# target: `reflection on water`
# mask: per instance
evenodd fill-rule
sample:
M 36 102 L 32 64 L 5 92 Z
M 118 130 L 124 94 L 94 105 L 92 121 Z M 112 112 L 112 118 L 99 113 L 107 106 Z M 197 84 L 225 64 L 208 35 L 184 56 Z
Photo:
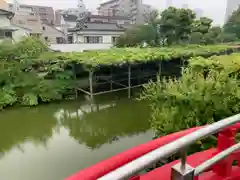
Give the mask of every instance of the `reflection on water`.
M 131 100 L 119 100 L 113 102 L 105 99 L 96 101 L 93 105 L 83 101 L 78 101 L 40 106 L 33 108 L 23 108 L 8 110 L 0 112 L 0 179 L 9 180 L 59 180 L 79 170 L 122 151 L 129 148 L 147 141 L 152 138 L 152 134 L 149 130 L 148 118 L 149 112 L 146 104 L 142 102 L 138 102 Z
M 62 108 L 58 110 L 58 111 L 54 113 L 54 117 L 57 119 L 58 123 L 60 123 L 65 119 L 79 118 L 80 120 L 83 119 L 83 116 L 93 112 L 100 111 L 108 108 L 113 107 L 117 104 L 113 103 L 111 104 L 102 104 L 104 105 L 96 104 L 91 104 L 83 105 L 75 112 L 69 112 L 69 110 L 63 109 Z

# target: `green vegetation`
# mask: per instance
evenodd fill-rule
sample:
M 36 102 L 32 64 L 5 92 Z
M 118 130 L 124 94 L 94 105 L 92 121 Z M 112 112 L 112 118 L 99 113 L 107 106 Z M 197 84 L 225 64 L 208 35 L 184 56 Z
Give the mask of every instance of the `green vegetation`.
M 73 62 L 84 65 L 87 67 L 96 67 L 102 65 L 121 65 L 129 63 L 131 64 L 140 63 L 144 63 L 150 61 L 157 61 L 166 60 L 164 61 L 175 59 L 184 59 L 189 58 L 195 56 L 209 56 L 214 54 L 223 53 L 227 51 L 235 50 L 229 46 L 225 45 L 212 45 L 206 46 L 194 45 L 189 46 L 180 46 L 165 48 L 117 48 L 109 50 L 96 51 L 92 51 L 80 53 L 81 52 L 63 53 L 48 53 L 44 54 L 39 58 L 38 62 L 44 63 L 44 61 L 55 60 L 59 64 L 68 64 Z
M 188 9 L 179 9 L 174 7 L 170 7 L 166 9 L 160 14 L 155 10 L 146 17 L 147 24 L 140 26 L 136 26 L 128 30 L 120 37 L 116 47 L 129 47 L 141 45 L 145 42 L 152 46 L 167 46 L 179 44 L 214 44 L 239 41 L 237 40 L 240 38 L 239 29 L 240 28 L 239 21 L 240 9 L 235 11 L 223 28 L 216 26 L 217 27 L 212 26 L 213 20 L 207 17 L 201 17 L 200 19 L 196 19 L 196 15 L 192 10 Z
M 239 40 L 240 36 L 240 7 L 235 11 L 234 11 L 232 15 L 229 18 L 227 22 L 224 26 L 224 28 L 223 28 L 225 33 L 230 34 L 235 34 L 235 35 Z
M 178 79 L 159 80 L 155 83 L 152 82 L 146 85 L 142 95 L 142 99 L 150 101 L 152 110 L 151 123 L 154 130 L 157 136 L 165 135 L 174 132 L 193 127 L 207 124 L 235 114 L 239 113 L 240 109 L 240 91 L 239 87 L 240 83 L 239 79 L 240 75 L 240 54 L 238 53 L 226 56 L 216 56 L 206 59 L 197 57 L 190 60 L 189 67 L 183 70 L 182 77 Z
M 0 44 L 0 109 L 17 104 L 25 106 L 34 106 L 43 103 L 69 98 L 69 95 L 75 95 L 75 90 L 79 85 L 76 80 L 74 66 L 78 64 L 85 69 L 80 69 L 80 74 L 98 67 L 102 65 L 116 65 L 120 66 L 124 64 L 143 63 L 150 61 L 156 61 L 176 59 L 179 60 L 197 56 L 208 56 L 216 54 L 223 54 L 227 52 L 231 52 L 235 49 L 229 46 L 223 45 L 201 46 L 197 45 L 167 48 L 117 48 L 109 50 L 99 51 L 94 51 L 79 53 L 61 53 L 51 52 L 43 42 L 35 38 L 24 38 L 23 40 L 17 43 L 13 44 L 11 42 L 7 41 Z
M 53 69 L 47 73 L 55 72 L 52 79 L 45 79 L 39 72 L 38 64 L 33 60 L 39 56 L 39 55 L 47 50 L 47 46 L 39 40 L 34 38 L 26 38 L 18 43 L 13 44 L 7 41 L 0 44 L 0 109 L 5 108 L 3 107 L 11 106 L 15 104 L 19 104 L 28 106 L 32 106 L 42 102 L 50 102 L 50 101 L 63 99 L 65 93 L 71 86 L 71 74 L 68 72 L 60 72 Z

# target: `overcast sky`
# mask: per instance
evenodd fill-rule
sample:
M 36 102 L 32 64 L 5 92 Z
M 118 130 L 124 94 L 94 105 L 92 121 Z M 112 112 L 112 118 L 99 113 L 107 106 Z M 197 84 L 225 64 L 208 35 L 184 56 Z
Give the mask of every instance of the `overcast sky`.
M 177 6 L 175 7 L 181 7 L 182 4 L 188 4 L 189 8 L 199 8 L 203 9 L 204 13 L 204 17 L 205 16 L 211 17 L 214 20 L 215 24 L 222 24 L 224 20 L 224 18 L 226 7 L 226 0 L 172 0 L 176 3 L 173 4 Z M 18 2 L 23 3 L 40 5 L 51 6 L 55 8 L 56 9 L 62 9 L 70 7 L 76 7 L 77 3 L 78 0 L 18 0 Z M 160 9 L 164 9 L 166 6 L 166 0 L 143 0 L 144 3 L 152 5 L 157 8 Z M 84 0 L 84 2 L 87 8 L 91 10 L 94 10 L 98 5 L 98 4 L 106 1 L 108 0 Z M 7 1 L 11 1 L 13 0 L 9 0 Z

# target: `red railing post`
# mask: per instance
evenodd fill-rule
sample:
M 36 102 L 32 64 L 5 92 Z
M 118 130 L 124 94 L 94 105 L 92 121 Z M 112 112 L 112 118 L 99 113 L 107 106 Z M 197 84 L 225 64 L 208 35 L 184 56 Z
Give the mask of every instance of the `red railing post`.
M 218 136 L 217 149 L 217 153 L 218 153 L 230 147 L 235 144 L 235 140 L 236 128 L 230 128 L 225 130 L 224 130 L 220 132 Z M 225 177 L 227 177 L 231 175 L 233 159 L 231 158 L 227 158 L 217 163 L 213 168 L 213 172 L 214 172 L 220 176 Z

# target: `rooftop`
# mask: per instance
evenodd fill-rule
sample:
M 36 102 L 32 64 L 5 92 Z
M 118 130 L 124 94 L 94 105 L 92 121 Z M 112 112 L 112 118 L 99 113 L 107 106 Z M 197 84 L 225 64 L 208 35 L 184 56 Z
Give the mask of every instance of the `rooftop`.
M 0 9 L 0 14 L 3 15 L 13 15 L 15 14 L 11 11 L 1 8 Z
M 120 1 L 118 0 L 110 0 L 106 2 L 100 4 L 100 6 L 102 6 L 116 2 Z
M 91 15 L 88 17 L 92 18 L 105 19 L 109 19 L 124 20 L 130 20 L 130 18 L 126 16 L 110 16 L 96 15 Z
M 64 20 L 67 21 L 72 22 L 76 22 L 78 18 L 76 15 L 64 14 L 62 15 Z
M 121 20 L 130 20 L 130 18 L 126 16 L 108 16 L 98 15 L 88 14 L 90 15 L 86 15 L 86 19 L 88 18 L 92 19 L 90 18 L 102 19 L 106 19 Z M 74 22 L 76 22 L 78 18 L 78 16 L 69 14 L 64 14 L 62 15 L 65 21 Z
M 84 25 L 85 26 L 81 28 L 77 28 L 69 29 L 70 32 L 83 31 L 122 31 L 126 30 L 124 28 L 120 26 L 115 23 L 103 22 L 85 22 Z

